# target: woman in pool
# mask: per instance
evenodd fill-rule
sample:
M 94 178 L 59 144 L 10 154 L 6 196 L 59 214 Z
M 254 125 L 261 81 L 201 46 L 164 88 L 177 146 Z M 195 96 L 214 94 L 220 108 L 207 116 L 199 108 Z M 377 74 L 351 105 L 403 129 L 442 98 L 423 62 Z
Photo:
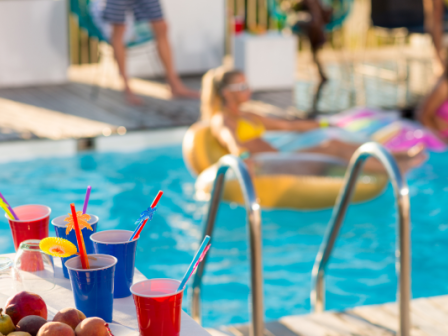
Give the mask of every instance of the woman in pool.
M 203 83 L 201 105 L 201 119 L 209 123 L 214 137 L 231 153 L 245 159 L 249 159 L 251 155 L 268 152 L 278 152 L 280 148 L 277 148 L 263 138 L 265 131 L 286 131 L 305 132 L 327 127 L 328 123 L 311 120 L 285 120 L 265 117 L 258 114 L 241 111 L 241 105 L 250 99 L 251 93 L 247 84 L 244 74 L 238 71 L 220 68 L 209 71 L 203 78 Z M 294 148 L 293 151 L 322 154 L 340 158 L 348 162 L 360 144 L 352 144 L 336 139 L 321 136 L 320 140 L 311 147 Z M 425 157 L 422 146 L 416 146 L 405 152 L 393 153 L 400 167 L 404 171 L 421 163 Z M 372 171 L 383 171 L 382 165 L 374 159 L 369 159 L 365 167 Z M 321 132 L 322 136 L 333 132 Z

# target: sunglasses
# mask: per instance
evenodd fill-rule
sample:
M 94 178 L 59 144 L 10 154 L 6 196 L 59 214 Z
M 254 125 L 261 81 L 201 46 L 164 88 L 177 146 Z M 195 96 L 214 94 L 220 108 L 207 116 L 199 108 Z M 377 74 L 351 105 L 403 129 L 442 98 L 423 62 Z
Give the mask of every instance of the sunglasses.
M 247 83 L 243 82 L 241 83 L 236 83 L 227 85 L 226 88 L 227 89 L 232 92 L 240 92 L 249 90 L 249 86 Z

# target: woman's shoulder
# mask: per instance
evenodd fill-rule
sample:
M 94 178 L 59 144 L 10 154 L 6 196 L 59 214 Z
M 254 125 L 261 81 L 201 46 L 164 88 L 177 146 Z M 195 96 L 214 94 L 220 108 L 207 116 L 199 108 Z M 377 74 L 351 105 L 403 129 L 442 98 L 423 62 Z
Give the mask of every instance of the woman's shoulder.
M 260 122 L 260 121 L 262 118 L 263 117 L 259 114 L 249 111 L 243 111 L 242 110 L 241 115 L 242 118 L 252 122 Z

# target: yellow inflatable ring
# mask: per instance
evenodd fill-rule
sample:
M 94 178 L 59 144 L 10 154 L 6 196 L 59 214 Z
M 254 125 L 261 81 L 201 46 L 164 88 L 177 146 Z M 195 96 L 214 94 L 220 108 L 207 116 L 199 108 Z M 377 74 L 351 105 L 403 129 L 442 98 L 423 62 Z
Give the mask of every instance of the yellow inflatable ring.
M 346 163 L 332 157 L 312 154 L 274 153 L 276 154 L 260 154 L 253 157 L 255 164 L 255 173 L 254 184 L 261 206 L 265 208 L 285 208 L 306 210 L 327 208 L 333 206 L 341 188 L 346 167 Z M 199 175 L 196 184 L 196 194 L 199 199 L 206 200 L 211 190 L 216 172 L 215 163 L 224 155 L 228 154 L 227 150 L 214 138 L 207 124 L 197 123 L 190 127 L 184 138 L 183 145 L 183 152 L 184 160 L 192 173 Z M 353 200 L 357 202 L 367 201 L 379 195 L 386 187 L 388 180 L 384 174 L 364 174 L 358 182 Z M 237 180 L 228 175 L 223 196 L 224 200 L 243 204 L 243 197 Z

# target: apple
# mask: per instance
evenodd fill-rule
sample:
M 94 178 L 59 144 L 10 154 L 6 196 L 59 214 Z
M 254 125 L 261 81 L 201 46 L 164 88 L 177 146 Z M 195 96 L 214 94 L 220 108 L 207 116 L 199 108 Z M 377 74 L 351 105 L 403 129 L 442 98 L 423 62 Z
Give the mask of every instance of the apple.
M 39 316 L 47 320 L 47 308 L 45 303 L 42 298 L 38 295 L 27 291 L 22 291 L 7 300 L 5 307 L 5 313 L 10 316 L 12 320 L 15 325 L 24 317 L 31 315 Z
M 0 335 L 7 335 L 12 332 L 16 329 L 10 317 L 11 316 L 5 315 L 7 314 L 2 314 L 3 309 L 0 309 Z

